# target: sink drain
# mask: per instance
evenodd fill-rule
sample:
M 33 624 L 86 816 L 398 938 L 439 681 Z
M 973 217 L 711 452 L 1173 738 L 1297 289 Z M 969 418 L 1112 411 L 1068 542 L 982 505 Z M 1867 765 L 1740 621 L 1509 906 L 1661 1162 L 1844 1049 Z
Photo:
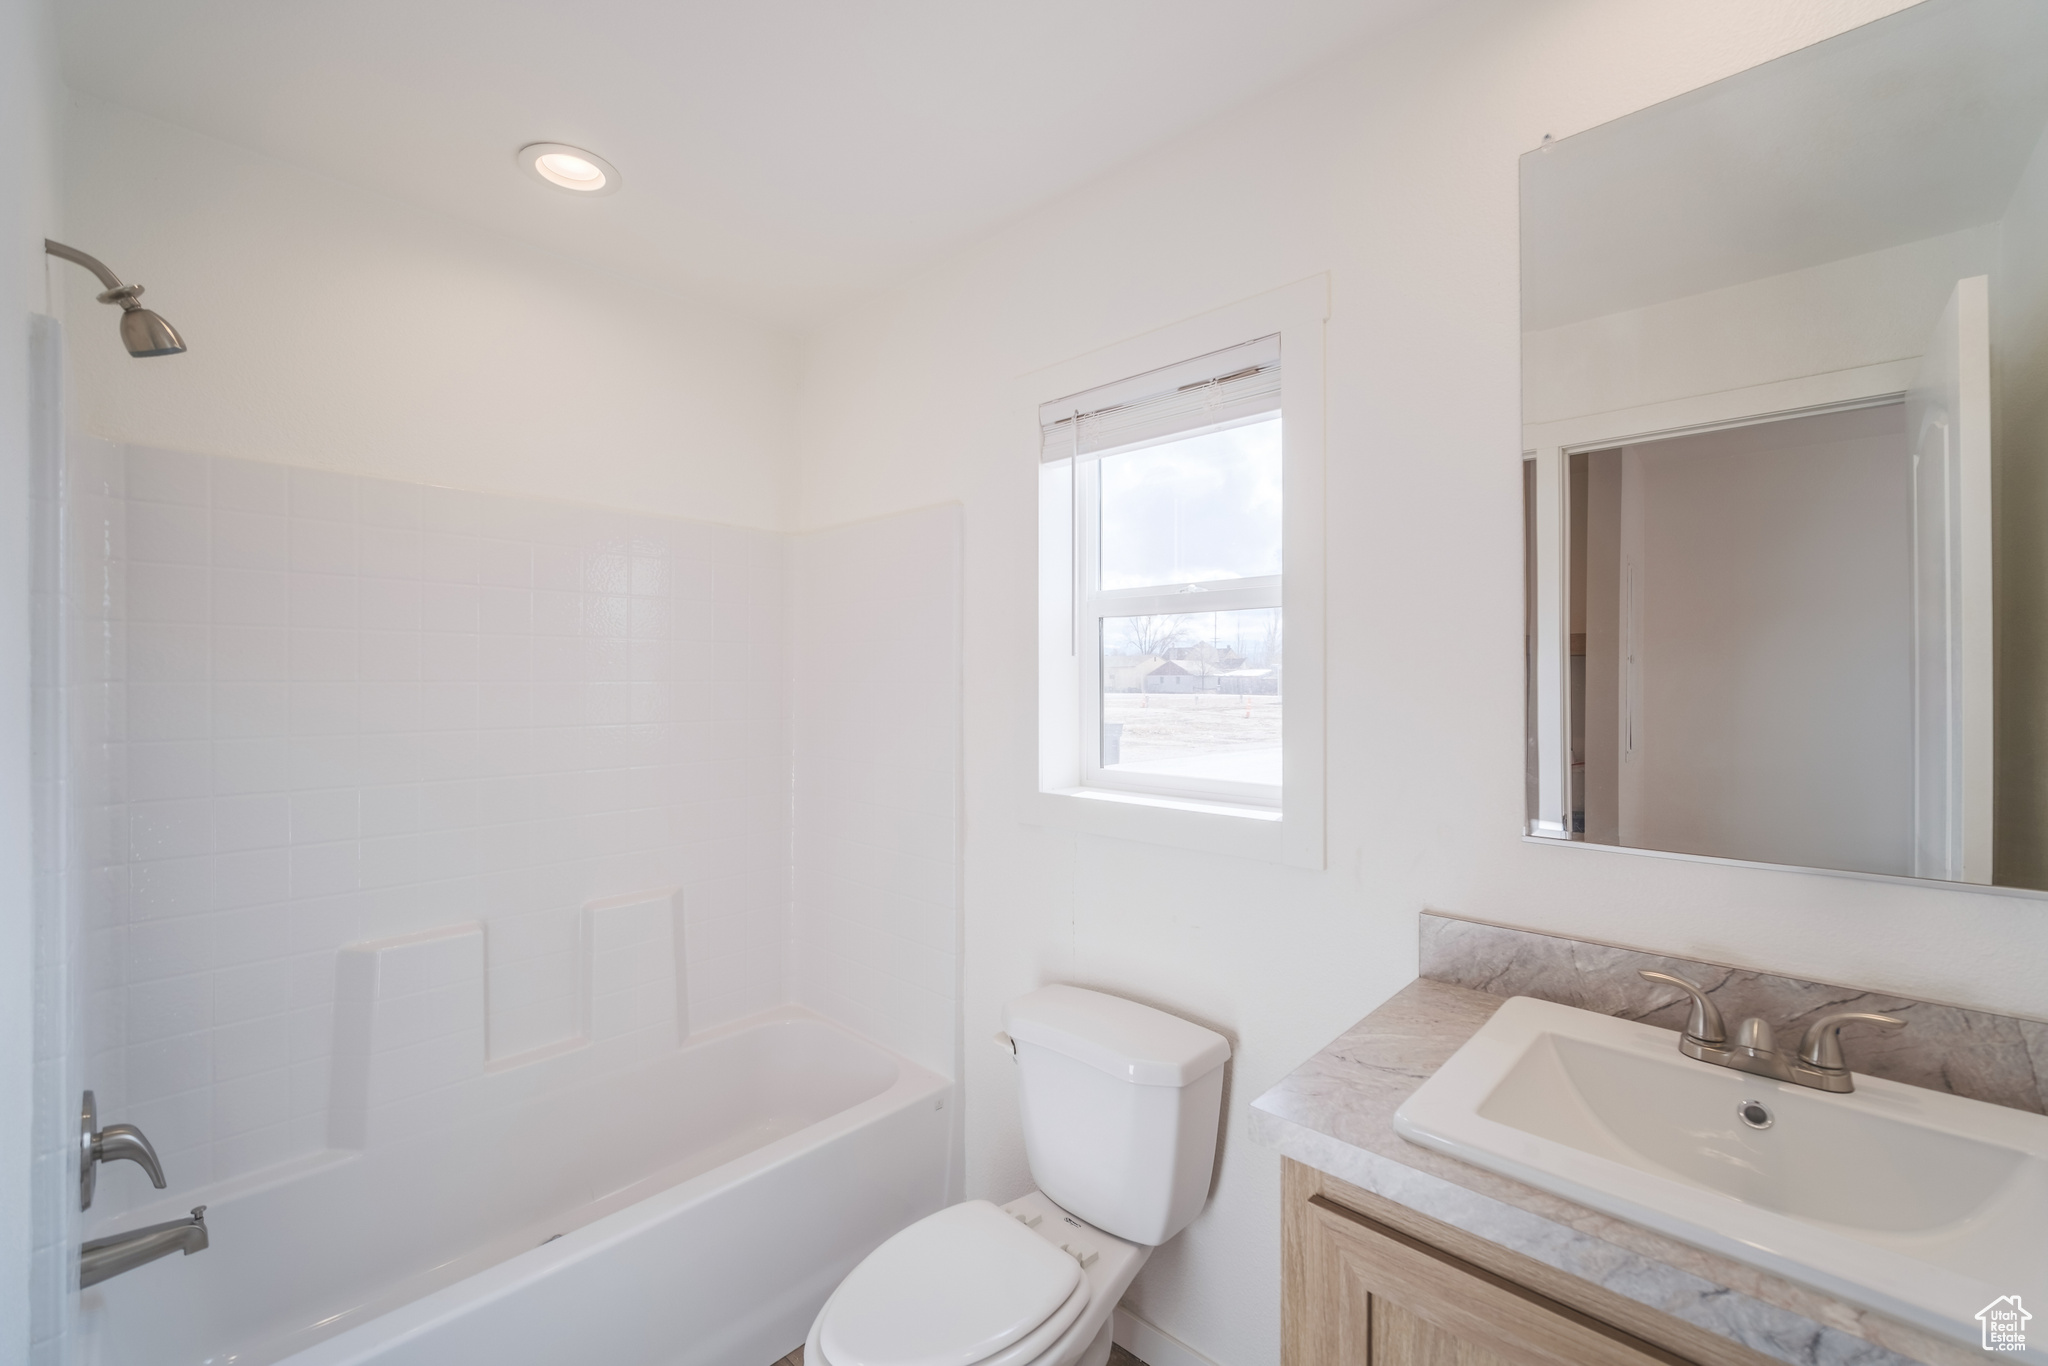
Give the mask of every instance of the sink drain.
M 1757 1130 L 1769 1129 L 1774 1123 L 1774 1115 L 1762 1102 L 1747 1098 L 1739 1103 L 1737 1109 L 1738 1116 L 1745 1125 Z

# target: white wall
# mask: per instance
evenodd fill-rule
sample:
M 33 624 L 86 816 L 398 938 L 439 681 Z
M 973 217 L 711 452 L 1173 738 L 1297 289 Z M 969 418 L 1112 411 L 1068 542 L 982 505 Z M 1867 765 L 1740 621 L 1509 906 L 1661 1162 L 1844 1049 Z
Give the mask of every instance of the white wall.
M 1242 1139 L 1244 1104 L 1415 974 L 1415 912 L 1426 906 L 1528 926 L 2039 1015 L 2048 1014 L 2048 907 L 2025 897 L 1726 867 L 1523 841 L 1517 157 L 1550 133 L 1561 137 L 1900 7 L 1895 0 L 1735 0 L 1709 7 L 1621 0 L 1471 0 L 1439 6 L 1414 25 L 1040 210 L 823 330 L 809 352 L 800 443 L 799 526 L 816 527 L 957 498 L 965 507 L 965 957 L 969 1194 L 1009 1196 L 1027 1184 L 1009 1071 L 983 1047 L 1005 1000 L 1049 979 L 1106 986 L 1185 1013 L 1236 1040 L 1221 1178 L 1208 1213 L 1150 1264 L 1130 1296 L 1137 1311 L 1226 1366 L 1271 1364 L 1278 1354 L 1278 1161 Z M 1032 772 L 1035 484 L 1030 415 L 1007 409 L 1020 375 L 1326 269 L 1334 292 L 1328 335 L 1328 869 L 1313 872 L 1032 828 L 1018 818 Z
M 1989 270 L 1998 253 L 2001 227 L 1994 223 L 1700 294 L 1526 334 L 1523 355 L 1526 420 L 1534 424 L 1920 356 L 1957 280 Z
M 46 1358 L 52 1325 L 31 1313 L 31 1252 L 35 1235 L 49 1236 L 49 1219 L 32 1217 L 34 1015 L 37 942 L 31 879 L 30 780 L 30 462 L 28 387 L 28 314 L 47 311 L 41 242 L 60 228 L 54 176 L 58 82 L 50 14 L 39 0 L 0 0 L 0 135 L 14 151 L 18 170 L 0 181 L 0 776 L 0 945 L 0 1366 Z M 32 1349 L 32 1325 L 45 1346 Z
M 82 96 L 73 96 L 66 149 L 66 226 L 73 243 L 149 289 L 147 300 L 183 332 L 189 354 L 137 364 L 119 348 L 113 310 L 90 301 L 98 286 L 84 270 L 64 268 L 74 370 L 85 430 L 117 441 L 767 528 L 786 524 L 795 348 L 785 335 L 701 302 L 678 299 L 201 135 Z
M 1627 724 L 1635 744 L 1622 760 L 1619 843 L 1750 860 L 1906 875 L 1912 868 L 1915 760 L 1911 470 L 1903 404 L 1891 404 L 1624 447 L 1621 516 L 1640 521 L 1618 535 L 1639 573 L 1633 649 L 1640 687 Z M 1602 605 L 1610 616 L 1625 609 L 1616 593 Z

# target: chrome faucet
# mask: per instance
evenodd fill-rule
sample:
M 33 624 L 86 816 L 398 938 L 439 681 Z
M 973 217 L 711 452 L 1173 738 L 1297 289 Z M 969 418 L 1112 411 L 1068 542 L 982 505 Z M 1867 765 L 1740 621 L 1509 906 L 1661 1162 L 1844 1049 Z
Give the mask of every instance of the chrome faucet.
M 1691 996 L 1691 1012 L 1678 1046 L 1683 1055 L 1715 1065 L 1833 1093 L 1852 1093 L 1855 1087 L 1841 1049 L 1839 1031 L 1848 1024 L 1869 1023 L 1890 1030 L 1904 1027 L 1907 1022 L 1894 1016 L 1869 1012 L 1849 1011 L 1825 1015 L 1808 1026 L 1795 1055 L 1777 1050 L 1769 1023 L 1754 1016 L 1743 1021 L 1731 1043 L 1720 1012 L 1701 987 L 1676 975 L 1650 970 L 1638 970 L 1641 978 L 1679 987 Z
M 85 1242 L 81 1250 L 79 1266 L 79 1287 L 86 1288 L 177 1251 L 188 1256 L 209 1247 L 208 1231 L 204 1219 L 205 1205 L 194 1207 L 189 1217 L 165 1222 Z
M 79 1259 L 79 1288 L 86 1288 L 179 1250 L 188 1256 L 210 1246 L 203 1205 L 192 1208 L 191 1216 L 84 1242 Z M 99 1163 L 125 1159 L 141 1165 L 156 1189 L 165 1189 L 167 1182 L 152 1144 L 139 1128 L 124 1123 L 99 1127 L 94 1093 L 88 1089 L 83 1095 L 80 1120 L 79 1177 L 80 1210 L 91 1207 Z

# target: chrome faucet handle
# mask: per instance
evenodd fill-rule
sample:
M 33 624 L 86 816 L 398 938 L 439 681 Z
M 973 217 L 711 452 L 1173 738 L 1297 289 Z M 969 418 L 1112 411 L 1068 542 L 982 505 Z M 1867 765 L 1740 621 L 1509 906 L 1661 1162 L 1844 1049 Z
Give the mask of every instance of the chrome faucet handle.
M 118 1123 L 105 1126 L 94 1136 L 93 1153 L 95 1160 L 102 1162 L 121 1160 L 132 1161 L 143 1167 L 155 1189 L 165 1189 L 167 1184 L 158 1158 L 150 1142 L 140 1129 L 132 1125 Z
M 94 1092 L 87 1090 L 83 1096 L 80 1133 L 80 1210 L 89 1208 L 93 1199 L 98 1164 L 118 1160 L 132 1161 L 143 1167 L 155 1188 L 164 1189 L 167 1185 L 159 1159 L 150 1142 L 139 1128 L 128 1124 L 114 1124 L 98 1127 Z
M 1839 1032 L 1844 1026 L 1855 1023 L 1872 1023 L 1890 1031 L 1905 1027 L 1908 1022 L 1894 1016 L 1876 1013 L 1851 1011 L 1827 1015 L 1811 1024 L 1804 1033 L 1799 1049 L 1799 1060 L 1808 1066 L 1830 1071 L 1847 1071 L 1846 1065 L 1840 1042 Z
M 1722 1045 L 1728 1040 L 1725 1025 L 1717 1007 L 1699 986 L 1681 977 L 1658 971 L 1643 969 L 1637 972 L 1642 979 L 1676 986 L 1688 993 L 1692 1002 L 1691 1012 L 1684 1032 L 1687 1037 L 1703 1044 Z

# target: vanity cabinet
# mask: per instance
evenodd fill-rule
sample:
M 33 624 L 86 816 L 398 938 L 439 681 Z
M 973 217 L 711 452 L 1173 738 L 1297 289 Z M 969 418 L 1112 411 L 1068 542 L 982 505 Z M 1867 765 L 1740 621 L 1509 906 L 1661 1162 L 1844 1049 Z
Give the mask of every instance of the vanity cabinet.
M 1765 1366 L 1768 1359 L 1707 1332 L 1288 1159 L 1283 1192 L 1283 1366 Z

